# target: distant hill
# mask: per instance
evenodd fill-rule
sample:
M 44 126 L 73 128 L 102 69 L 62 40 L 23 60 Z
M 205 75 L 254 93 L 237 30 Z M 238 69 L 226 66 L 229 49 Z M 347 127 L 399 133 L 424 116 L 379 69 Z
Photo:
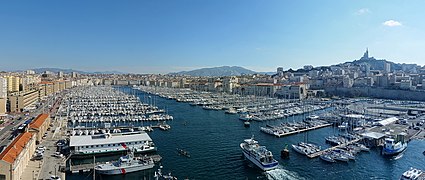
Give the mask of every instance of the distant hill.
M 183 71 L 174 73 L 170 73 L 170 75 L 180 75 L 199 76 L 235 76 L 251 74 L 257 74 L 257 72 L 241 67 L 235 66 L 221 66 L 223 67 L 203 68 L 190 71 Z
M 35 68 L 31 70 L 33 70 L 37 73 L 42 73 L 46 71 L 50 71 L 51 72 L 56 73 L 60 71 L 66 74 L 68 74 L 74 72 L 81 74 L 124 74 L 123 72 L 115 71 L 111 71 L 93 72 L 89 72 L 77 70 L 71 69 L 52 68 Z

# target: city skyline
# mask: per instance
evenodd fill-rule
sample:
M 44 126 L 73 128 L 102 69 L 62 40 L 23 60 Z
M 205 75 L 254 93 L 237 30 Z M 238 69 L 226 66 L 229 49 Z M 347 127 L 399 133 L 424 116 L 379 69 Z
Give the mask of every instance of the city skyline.
M 392 3 L 360 1 L 336 2 L 332 1 L 310 2 L 269 1 L 265 2 L 249 1 L 165 1 L 147 2 L 143 1 L 121 2 L 116 3 L 99 1 L 85 2 L 81 1 L 65 2 L 45 1 L 45 3 L 29 2 L 6 2 L 0 8 L 1 37 L 0 48 L 0 55 L 3 70 L 20 70 L 44 67 L 70 68 L 85 71 L 119 71 L 131 73 L 165 73 L 226 65 L 231 66 L 239 66 L 259 72 L 273 72 L 278 67 L 298 69 L 305 65 L 324 66 L 359 59 L 367 47 L 371 55 L 378 59 L 385 59 L 398 63 L 414 63 L 422 65 L 425 57 L 421 50 L 425 42 L 423 37 L 425 25 L 421 20 L 424 16 L 420 9 L 425 3 L 421 1 L 411 1 L 407 4 L 401 0 Z

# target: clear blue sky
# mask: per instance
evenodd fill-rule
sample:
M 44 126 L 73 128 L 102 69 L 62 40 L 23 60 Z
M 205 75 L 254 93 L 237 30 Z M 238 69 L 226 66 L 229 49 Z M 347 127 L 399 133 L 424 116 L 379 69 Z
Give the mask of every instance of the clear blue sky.
M 205 67 L 228 65 L 236 65 L 259 71 L 275 71 L 276 67 L 281 66 L 285 69 L 302 67 L 307 64 L 316 66 L 333 64 L 360 58 L 367 46 L 371 56 L 399 62 L 425 64 L 425 1 L 421 0 L 404 1 L 368 0 L 299 1 L 289 0 L 153 0 L 145 1 L 139 0 L 127 1 L 105 0 L 74 0 L 68 1 L 48 0 L 34 1 L 2 1 L 0 5 L 0 69 L 25 69 L 39 67 L 54 67 L 96 71 L 113 70 L 136 73 L 163 73 Z

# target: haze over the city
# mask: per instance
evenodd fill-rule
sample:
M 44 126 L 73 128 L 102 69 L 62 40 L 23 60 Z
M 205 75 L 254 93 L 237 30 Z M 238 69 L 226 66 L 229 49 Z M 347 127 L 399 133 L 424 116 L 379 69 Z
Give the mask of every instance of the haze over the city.
M 425 46 L 425 26 L 423 9 L 425 2 L 420 0 L 410 1 L 289 1 L 216 0 L 200 1 L 195 0 L 179 1 L 56 1 L 13 1 L 3 2 L 0 7 L 0 54 L 1 70 L 15 70 L 48 67 L 69 68 L 88 71 L 118 71 L 134 73 L 164 73 L 226 65 L 236 65 L 260 72 L 275 71 L 276 67 L 280 66 L 286 69 L 299 68 L 307 64 L 315 66 L 336 64 L 361 57 L 367 47 L 370 51 L 370 55 L 380 59 L 386 59 L 394 62 L 424 64 L 425 54 L 421 52 Z

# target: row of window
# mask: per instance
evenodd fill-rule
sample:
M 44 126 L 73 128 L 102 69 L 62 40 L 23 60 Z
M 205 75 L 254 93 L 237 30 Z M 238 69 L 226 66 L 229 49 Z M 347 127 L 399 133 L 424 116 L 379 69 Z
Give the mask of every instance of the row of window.
M 109 144 L 105 145 L 99 145 L 83 146 L 79 148 L 87 148 L 102 147 L 109 147 L 122 146 L 122 144 Z M 143 144 L 146 142 L 144 141 L 138 141 L 134 142 L 130 142 L 124 144 L 129 145 Z

